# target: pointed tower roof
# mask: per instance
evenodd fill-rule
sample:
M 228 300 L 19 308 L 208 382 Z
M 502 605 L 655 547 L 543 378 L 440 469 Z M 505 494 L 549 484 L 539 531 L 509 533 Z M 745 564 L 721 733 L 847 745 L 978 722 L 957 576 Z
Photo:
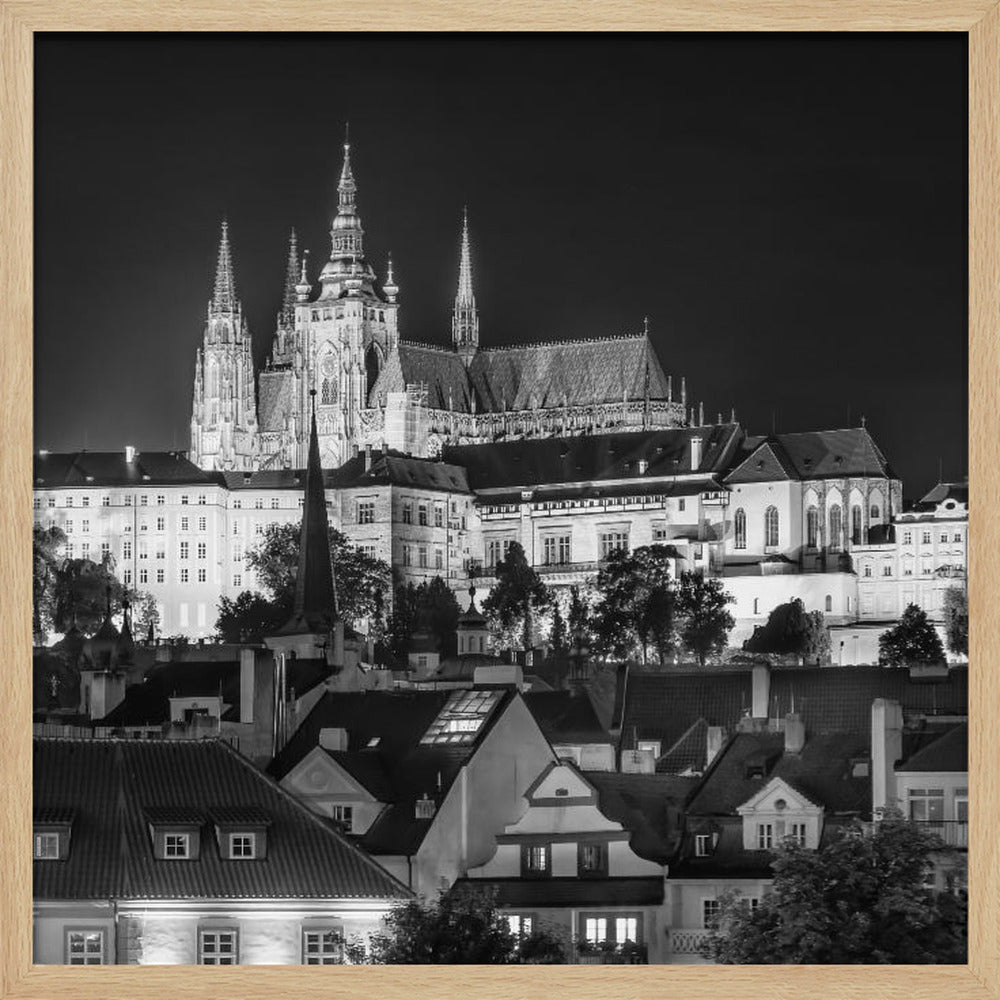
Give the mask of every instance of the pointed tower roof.
M 293 227 L 290 234 L 288 258 L 287 263 L 281 315 L 281 322 L 284 327 L 291 327 L 294 323 L 294 314 L 297 297 L 296 287 L 299 283 L 300 273 L 296 232 Z
M 277 635 L 324 633 L 331 631 L 337 618 L 337 602 L 332 569 L 323 475 L 320 460 L 315 412 L 315 391 L 313 391 L 313 406 L 300 543 L 292 616 Z
M 456 304 L 471 306 L 475 305 L 473 289 L 470 246 L 467 208 L 463 208 L 463 225 L 461 242 L 460 267 Z
M 231 251 L 228 232 L 228 222 L 224 219 L 221 226 L 221 233 L 212 306 L 213 312 L 234 312 L 236 307 L 236 294 Z

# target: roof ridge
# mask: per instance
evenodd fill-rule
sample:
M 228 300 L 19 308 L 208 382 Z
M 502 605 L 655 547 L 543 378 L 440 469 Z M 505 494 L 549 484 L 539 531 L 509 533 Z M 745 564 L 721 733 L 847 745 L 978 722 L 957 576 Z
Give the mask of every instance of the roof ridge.
M 648 342 L 648 336 L 644 331 L 637 334 L 624 334 L 576 338 L 563 338 L 552 340 L 534 341 L 523 344 L 505 344 L 486 347 L 481 348 L 479 353 L 492 353 L 516 350 L 527 350 L 553 346 L 579 345 L 583 344 L 643 340 Z

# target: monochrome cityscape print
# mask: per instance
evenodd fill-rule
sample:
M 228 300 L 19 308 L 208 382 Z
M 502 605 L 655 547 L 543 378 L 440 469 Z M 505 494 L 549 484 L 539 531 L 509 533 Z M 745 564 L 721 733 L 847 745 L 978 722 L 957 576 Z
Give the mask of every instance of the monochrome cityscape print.
M 35 446 L 33 477 L 33 950 L 39 964 L 904 964 L 965 963 L 968 835 L 968 567 L 965 40 L 948 35 L 358 36 L 36 35 Z

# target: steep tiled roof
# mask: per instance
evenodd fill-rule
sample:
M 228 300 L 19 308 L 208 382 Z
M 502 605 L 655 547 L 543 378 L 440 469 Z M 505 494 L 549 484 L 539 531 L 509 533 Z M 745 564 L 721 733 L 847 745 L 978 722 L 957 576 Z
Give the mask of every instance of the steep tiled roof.
M 116 727 L 154 725 L 162 724 L 170 718 L 169 698 L 174 697 L 221 696 L 224 705 L 229 706 L 222 718 L 227 721 L 237 721 L 240 715 L 240 665 L 238 661 L 180 661 L 154 665 L 142 683 L 128 687 L 123 701 L 101 721 L 101 725 Z M 330 668 L 324 659 L 295 658 L 287 662 L 286 683 L 300 698 L 330 675 Z
M 71 808 L 75 812 L 68 860 L 33 862 L 35 900 L 105 899 L 396 898 L 408 896 L 406 888 L 222 741 L 147 741 L 34 739 L 34 799 L 36 809 Z M 214 810 L 241 809 L 251 806 L 268 816 L 269 832 L 266 859 L 235 862 L 221 859 L 208 818 Z M 199 859 L 171 861 L 155 859 L 146 817 L 149 810 L 179 811 L 204 824 Z
M 735 482 L 757 481 L 764 472 L 772 479 L 779 469 L 795 479 L 841 478 L 851 476 L 896 477 L 866 428 L 851 429 L 818 431 L 750 437 L 745 438 L 742 451 L 726 481 Z M 759 461 L 765 464 L 764 470 L 757 469 Z
M 737 733 L 712 764 L 688 805 L 690 815 L 729 815 L 758 792 L 774 777 L 782 778 L 813 803 L 822 806 L 827 812 L 861 814 L 871 810 L 871 778 L 866 774 L 853 776 L 854 759 L 867 757 L 868 741 L 858 735 L 845 734 L 809 736 L 808 731 L 805 744 L 798 754 L 784 754 L 784 735 L 780 733 Z M 765 763 L 765 777 L 748 777 L 747 766 L 751 762 Z
M 968 671 L 965 667 L 952 668 L 945 679 L 939 681 L 911 679 L 908 669 L 871 666 L 848 666 L 833 668 L 774 668 L 770 674 L 769 717 L 782 719 L 793 709 L 801 715 L 808 735 L 824 733 L 851 733 L 870 739 L 871 703 L 877 697 L 897 699 L 906 714 L 967 715 Z M 703 718 L 707 724 L 727 727 L 731 730 L 752 705 L 752 675 L 750 670 L 723 670 L 648 672 L 630 671 L 625 685 L 621 733 L 622 747 L 632 748 L 636 739 L 660 739 L 663 752 L 674 745 L 696 721 Z
M 664 897 L 664 879 L 659 876 L 646 877 L 620 877 L 601 879 L 560 878 L 532 879 L 510 878 L 488 879 L 460 879 L 455 882 L 455 888 L 489 888 L 496 891 L 499 905 L 512 908 L 558 906 L 593 907 L 620 906 L 648 906 L 662 904 Z
M 968 725 L 964 723 L 953 728 L 915 753 L 902 764 L 897 767 L 898 772 L 964 772 L 968 770 Z
M 682 827 L 682 813 L 684 801 L 698 783 L 698 778 L 681 778 L 669 775 L 587 771 L 585 776 L 598 792 L 600 810 L 606 817 L 619 823 L 631 833 L 630 846 L 639 856 L 658 863 L 666 863 L 675 853 L 679 845 Z
M 915 505 L 915 509 L 923 511 L 935 509 L 938 505 L 948 500 L 954 500 L 957 504 L 968 505 L 968 482 L 963 483 L 940 483 L 936 485 Z
M 294 373 L 289 369 L 264 369 L 260 373 L 258 381 L 258 402 L 257 409 L 259 429 L 264 432 L 280 432 L 285 430 L 287 418 L 294 415 L 293 397 Z
M 401 341 L 390 353 L 369 395 L 368 405 L 372 407 L 386 405 L 388 393 L 405 391 L 408 385 L 421 384 L 427 388 L 427 405 L 434 409 L 451 409 L 457 412 L 471 412 L 473 391 L 464 362 L 454 350 L 446 347 Z
M 464 763 L 473 755 L 497 719 L 504 713 L 515 695 L 510 691 L 504 693 L 471 743 L 456 745 L 420 743 L 421 739 L 454 692 L 448 691 L 404 691 L 394 692 L 326 693 L 319 701 L 268 770 L 280 780 L 318 744 L 321 729 L 340 728 L 348 732 L 348 750 L 333 757 L 361 783 L 377 768 L 378 782 L 368 790 L 380 800 L 389 803 L 359 842 L 371 853 L 412 855 L 418 848 L 433 820 L 415 818 L 415 801 L 426 794 L 441 803 Z
M 73 487 L 168 485 L 221 485 L 223 481 L 219 474 L 206 472 L 200 469 L 179 452 L 136 452 L 133 462 L 127 462 L 124 451 L 112 452 L 81 451 L 64 453 L 35 453 L 33 473 L 35 488 L 50 489 Z
M 602 339 L 550 342 L 481 350 L 474 357 L 469 369 L 469 375 L 482 409 L 491 411 L 553 408 L 628 401 L 665 400 L 668 395 L 667 381 L 657 355 L 646 335 Z
M 465 467 L 470 485 L 476 491 L 515 487 L 554 486 L 571 483 L 587 483 L 623 479 L 652 480 L 696 474 L 694 492 L 720 489 L 711 477 L 727 468 L 738 441 L 739 427 L 735 423 L 705 427 L 617 433 L 445 447 L 442 454 L 445 460 Z M 690 470 L 691 438 L 702 439 L 701 459 L 697 470 Z M 661 483 L 648 487 L 655 492 L 670 493 L 671 484 Z M 646 472 L 639 474 L 640 461 L 646 462 Z M 687 484 L 682 480 L 675 485 L 683 488 Z M 639 484 L 629 483 L 630 492 Z
M 600 722 L 589 697 L 584 692 L 557 691 L 529 692 L 522 695 L 525 702 L 546 738 L 552 743 L 610 743 L 610 736 Z

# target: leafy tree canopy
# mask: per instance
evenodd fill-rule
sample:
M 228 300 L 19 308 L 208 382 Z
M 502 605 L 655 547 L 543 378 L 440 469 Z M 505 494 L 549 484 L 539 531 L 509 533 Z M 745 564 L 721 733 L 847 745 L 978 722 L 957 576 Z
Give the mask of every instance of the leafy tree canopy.
M 678 640 L 683 648 L 697 657 L 703 667 L 709 657 L 718 655 L 725 647 L 729 633 L 736 624 L 727 606 L 735 601 L 733 595 L 726 591 L 719 579 L 706 577 L 699 572 L 690 571 L 682 574 L 676 600 L 676 613 L 679 621 Z
M 456 595 L 441 576 L 435 577 L 418 585 L 411 582 L 396 587 L 393 611 L 389 625 L 389 642 L 391 650 L 396 657 L 405 658 L 409 647 L 410 638 L 418 628 L 424 627 L 437 639 L 442 657 L 453 655 L 457 650 L 456 630 L 460 609 Z
M 879 654 L 881 660 L 891 666 L 899 666 L 915 664 L 941 663 L 945 658 L 944 650 L 935 628 L 928 620 L 925 612 L 917 604 L 910 604 L 905 610 L 898 624 L 893 628 L 883 633 L 879 639 Z
M 777 849 L 771 891 L 752 912 L 735 894 L 725 899 L 716 928 L 707 941 L 706 954 L 723 964 L 803 964 L 964 963 L 966 959 L 966 902 L 961 898 L 924 889 L 924 882 L 931 865 L 931 853 L 942 846 L 935 836 L 898 816 L 889 816 L 868 833 L 859 826 L 846 828 L 819 850 L 809 850 L 788 841 Z
M 496 581 L 489 595 L 483 603 L 483 612 L 495 633 L 513 643 L 519 641 L 522 649 L 531 649 L 534 644 L 534 618 L 551 604 L 551 597 L 547 588 L 527 560 L 523 549 L 519 543 L 512 542 L 504 558 L 496 566 Z
M 243 591 L 234 599 L 223 596 L 219 601 L 216 625 L 216 635 L 220 641 L 228 643 L 260 643 L 267 635 L 272 635 L 288 621 L 292 608 L 291 596 L 285 593 L 278 600 L 271 600 L 256 592 Z
M 955 586 L 947 589 L 944 594 L 944 611 L 946 638 L 949 651 L 957 655 L 968 655 L 968 592 L 965 586 Z
M 752 637 L 745 642 L 743 648 L 748 652 L 792 655 L 813 662 L 829 659 L 830 641 L 823 614 L 817 611 L 807 613 L 801 599 L 796 598 L 789 602 L 776 606 L 770 613 L 765 625 L 756 628 Z
M 348 625 L 354 626 L 366 619 L 379 630 L 391 582 L 391 572 L 386 563 L 369 555 L 351 543 L 343 533 L 330 526 L 329 531 L 330 550 L 340 614 Z M 263 588 L 277 604 L 287 600 L 289 609 L 293 598 L 299 554 L 301 523 L 268 524 L 262 542 L 246 556 L 247 565 L 255 572 Z
M 383 930 L 373 933 L 367 951 L 360 942 L 352 942 L 347 949 L 349 959 L 358 964 L 514 964 L 524 962 L 555 964 L 566 963 L 566 953 L 561 941 L 551 934 L 538 930 L 521 944 L 513 935 L 492 893 L 469 886 L 449 892 L 436 901 L 412 900 L 398 906 L 383 920 Z

